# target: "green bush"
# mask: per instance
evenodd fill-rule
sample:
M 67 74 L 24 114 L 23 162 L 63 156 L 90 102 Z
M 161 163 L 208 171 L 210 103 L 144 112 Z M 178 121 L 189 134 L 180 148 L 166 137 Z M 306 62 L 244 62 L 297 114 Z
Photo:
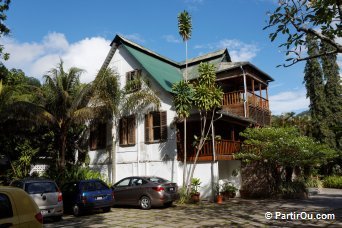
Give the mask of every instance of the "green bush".
M 280 193 L 283 198 L 306 198 L 307 196 L 307 192 L 305 183 L 301 181 L 295 181 L 293 182 L 283 182 L 280 187 L 279 189 Z
M 88 167 L 76 166 L 69 166 L 65 168 L 64 172 L 58 172 L 58 171 L 51 168 L 44 174 L 44 176 L 49 178 L 55 180 L 59 186 L 62 186 L 65 182 L 82 180 L 95 179 L 100 179 L 106 182 L 105 177 L 104 179 L 100 173 L 100 172 L 92 170 Z
M 317 177 L 309 177 L 305 182 L 306 187 L 317 188 L 322 188 L 323 184 L 321 180 Z
M 323 186 L 326 188 L 335 188 L 342 189 L 342 176 L 328 176 L 323 179 Z

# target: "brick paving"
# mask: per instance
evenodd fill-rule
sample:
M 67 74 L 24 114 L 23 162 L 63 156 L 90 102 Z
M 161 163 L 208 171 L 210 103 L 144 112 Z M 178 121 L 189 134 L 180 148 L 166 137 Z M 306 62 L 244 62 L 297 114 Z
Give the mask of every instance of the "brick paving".
M 248 200 L 236 198 L 226 201 L 220 205 L 214 203 L 202 202 L 196 205 L 175 205 L 169 208 L 156 208 L 146 211 L 132 207 L 120 208 L 116 207 L 111 209 L 110 213 L 103 213 L 99 211 L 79 217 L 75 217 L 71 215 L 65 215 L 61 221 L 57 222 L 48 222 L 43 226 L 47 228 L 54 227 L 83 227 L 87 228 L 118 227 L 200 227 L 296 227 L 300 226 L 307 227 L 342 227 L 342 191 L 327 191 L 315 196 L 311 196 L 308 200 Z M 307 216 L 326 213 L 333 214 L 336 219 L 326 220 L 301 219 L 298 216 L 302 212 L 306 212 L 302 216 Z M 288 219 L 274 219 L 275 212 L 280 212 L 284 217 L 287 213 Z M 272 219 L 265 219 L 265 212 L 272 212 Z M 299 219 L 291 219 L 291 212 L 294 218 L 297 216 Z

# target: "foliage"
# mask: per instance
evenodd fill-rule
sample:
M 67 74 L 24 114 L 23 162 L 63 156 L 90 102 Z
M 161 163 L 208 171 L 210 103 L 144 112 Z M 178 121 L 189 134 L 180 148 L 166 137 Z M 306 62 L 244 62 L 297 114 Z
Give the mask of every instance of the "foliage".
M 82 167 L 78 165 L 67 165 L 64 171 L 60 172 L 59 170 L 54 168 L 53 166 L 48 169 L 44 174 L 45 177 L 55 180 L 58 185 L 60 186 L 64 184 L 65 182 L 82 180 L 95 179 L 101 179 L 106 182 L 106 181 L 100 173 L 101 172 L 95 171 L 93 170 L 88 167 Z
M 290 57 L 286 61 L 290 64 L 283 64 L 283 66 L 290 66 L 300 61 L 318 57 L 324 55 L 335 53 L 342 53 L 342 47 L 337 38 L 342 36 L 342 20 L 341 9 L 342 5 L 341 1 L 322 0 L 318 1 L 314 0 L 281 0 L 278 7 L 271 13 L 269 13 L 269 19 L 264 29 L 274 28 L 275 30 L 269 34 L 270 41 L 274 41 L 278 35 L 284 35 L 287 39 L 278 46 L 286 48 L 286 55 Z M 330 44 L 332 48 L 331 50 L 322 50 L 314 55 L 303 57 L 302 54 L 302 46 L 308 45 L 304 37 L 309 34 L 312 35 L 316 39 Z
M 308 170 L 308 167 L 314 167 L 323 164 L 337 156 L 336 152 L 324 144 L 319 143 L 307 136 L 301 136 L 298 130 L 294 127 L 274 128 L 276 127 L 267 127 L 263 128 L 248 128 L 243 132 L 239 134 L 245 138 L 241 151 L 235 156 L 237 159 L 241 159 L 248 164 L 258 164 L 258 167 L 262 166 L 264 172 L 263 174 L 267 180 L 265 182 L 270 185 L 269 188 L 270 194 L 275 194 L 280 191 L 280 188 L 283 182 L 292 182 L 292 176 L 293 170 L 297 167 L 304 169 L 304 174 L 309 176 L 309 172 L 305 174 L 305 170 Z
M 173 102 L 177 113 L 180 118 L 184 118 L 189 117 L 191 108 L 192 108 L 193 102 L 193 94 L 194 92 L 193 85 L 186 81 L 181 80 L 183 81 L 176 83 L 172 86 L 172 91 L 175 93 Z
M 328 176 L 323 179 L 323 186 L 326 188 L 335 188 L 342 189 L 342 176 Z
M 181 187 L 179 190 L 179 198 L 177 202 L 177 203 L 181 204 L 185 204 L 190 202 L 190 196 L 187 191 L 186 187 Z
M 334 158 L 336 155 L 335 151 L 329 149 L 326 145 L 318 143 L 311 138 L 306 136 L 301 136 L 296 128 L 292 127 L 280 128 L 267 127 L 263 128 L 248 128 L 240 135 L 246 138 L 243 144 L 242 151 L 236 155 L 238 159 L 242 159 L 245 161 L 265 161 L 273 164 L 277 164 L 282 166 L 309 165 L 314 165 L 323 163 L 330 159 Z
M 5 11 L 9 10 L 9 7 L 11 0 L 3 0 L 5 1 L 0 1 L 0 37 L 5 36 L 9 34 L 10 30 L 4 23 L 4 22 L 7 18 Z M 9 58 L 9 54 L 7 53 L 3 53 L 4 46 L 2 45 L 0 45 L 0 59 L 8 60 Z
M 279 192 L 283 198 L 305 198 L 304 194 L 307 194 L 306 186 L 304 182 L 300 181 L 295 181 L 293 182 L 284 182 L 280 185 Z
M 6 175 L 12 179 L 20 179 L 26 177 L 30 175 L 31 166 L 33 162 L 32 161 L 35 155 L 38 152 L 38 148 L 32 148 L 31 142 L 29 140 L 25 139 L 24 141 L 16 146 L 14 150 L 18 155 L 19 153 L 18 159 L 10 162 L 11 167 L 11 171 L 9 171 Z
M 230 182 L 224 182 L 222 185 L 221 189 L 220 187 L 220 192 L 223 193 L 236 193 L 236 192 L 238 189 Z
M 312 177 L 312 176 L 308 178 L 305 181 L 305 183 L 306 187 L 317 188 L 322 188 L 323 184 L 321 180 L 317 177 Z
M 191 181 L 191 194 L 197 194 L 199 193 L 199 189 L 201 184 L 200 178 L 192 178 Z
M 191 21 L 191 17 L 188 12 L 184 10 L 183 12 L 179 13 L 178 18 L 178 27 L 180 36 L 183 38 L 183 41 L 189 40 L 191 38 L 192 26 Z

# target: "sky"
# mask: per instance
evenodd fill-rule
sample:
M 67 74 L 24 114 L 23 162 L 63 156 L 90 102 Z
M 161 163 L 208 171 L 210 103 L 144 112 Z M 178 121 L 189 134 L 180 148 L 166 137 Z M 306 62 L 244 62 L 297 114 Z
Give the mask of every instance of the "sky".
M 162 0 L 66 0 L 13 0 L 10 6 L 5 23 L 11 30 L 10 36 L 0 40 L 5 47 L 5 52 L 10 52 L 10 59 L 4 63 L 7 68 L 13 68 L 22 69 L 26 75 L 42 80 L 42 76 L 63 60 L 65 68 L 78 67 L 87 71 L 80 77 L 82 82 L 91 82 L 100 68 L 110 48 L 110 44 L 117 33 L 159 54 L 175 61 L 185 61 L 185 45 L 178 33 L 177 15 L 185 9 L 191 14 L 193 28 L 191 38 L 188 42 L 188 53 L 189 58 L 222 49 L 227 48 L 233 61 L 249 61 L 275 79 L 269 86 L 269 97 L 272 114 L 277 115 L 287 112 L 299 113 L 308 109 L 309 101 L 306 97 L 306 91 L 303 82 L 304 63 L 299 63 L 291 67 L 275 67 L 286 60 L 284 49 L 277 48 L 281 41 L 270 42 L 268 35 L 272 30 L 262 30 L 266 26 L 267 12 L 272 11 L 277 7 L 277 0 L 174 0 L 170 1 Z

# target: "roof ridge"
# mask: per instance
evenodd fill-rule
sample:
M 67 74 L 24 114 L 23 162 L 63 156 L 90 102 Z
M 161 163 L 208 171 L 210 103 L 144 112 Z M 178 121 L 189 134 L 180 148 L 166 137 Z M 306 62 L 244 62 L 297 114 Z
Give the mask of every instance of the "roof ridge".
M 161 60 L 164 61 L 168 62 L 178 67 L 180 67 L 179 63 L 166 57 L 155 52 L 150 49 L 147 48 L 141 45 L 126 38 L 120 35 L 116 35 L 116 36 L 111 44 L 111 47 L 113 43 L 119 39 L 132 46 L 139 49 L 144 52 L 155 57 L 156 57 Z
M 199 61 L 203 60 L 204 59 L 216 57 L 221 55 L 225 53 L 227 49 L 225 48 L 223 49 L 218 50 L 211 52 L 209 52 L 205 54 L 195 57 L 188 59 L 187 62 L 189 64 Z M 180 62 L 179 61 L 179 65 L 181 65 L 181 66 L 185 64 L 185 60 Z

